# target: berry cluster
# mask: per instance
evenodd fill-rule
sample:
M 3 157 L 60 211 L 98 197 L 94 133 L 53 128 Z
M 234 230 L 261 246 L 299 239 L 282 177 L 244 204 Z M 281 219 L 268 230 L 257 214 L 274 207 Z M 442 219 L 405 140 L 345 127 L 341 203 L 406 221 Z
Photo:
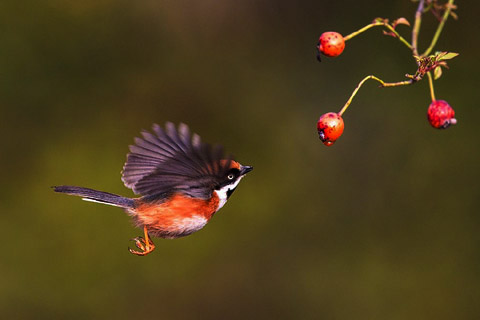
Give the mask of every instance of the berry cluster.
M 419 4 L 416 12 L 411 44 L 395 30 L 398 25 L 410 25 L 406 18 L 399 18 L 390 23 L 388 19 L 378 18 L 366 26 L 344 37 L 340 33 L 331 31 L 322 33 L 317 43 L 317 59 L 321 62 L 321 54 L 327 57 L 337 57 L 345 50 L 345 42 L 373 27 L 380 26 L 386 29 L 382 32 L 397 39 L 410 49 L 417 64 L 417 72 L 413 75 L 406 74 L 407 80 L 395 82 L 386 82 L 375 76 L 369 75 L 360 82 L 342 109 L 337 113 L 331 112 L 321 115 L 317 123 L 317 128 L 320 140 L 327 146 L 331 146 L 343 134 L 344 126 L 342 116 L 365 81 L 371 79 L 380 83 L 380 87 L 391 87 L 414 84 L 427 76 L 429 83 L 430 93 L 432 102 L 427 111 L 427 118 L 431 126 L 438 129 L 445 129 L 457 122 L 453 108 L 446 101 L 435 99 L 433 80 L 437 80 L 442 74 L 442 69 L 447 67 L 447 60 L 454 58 L 459 54 L 451 52 L 438 52 L 431 54 L 446 21 L 449 16 L 456 18 L 454 0 L 450 0 L 442 5 L 435 1 L 435 6 L 430 5 L 429 0 L 419 0 Z M 431 11 L 436 17 L 440 17 L 440 21 L 430 45 L 424 53 L 419 54 L 417 43 L 423 12 Z

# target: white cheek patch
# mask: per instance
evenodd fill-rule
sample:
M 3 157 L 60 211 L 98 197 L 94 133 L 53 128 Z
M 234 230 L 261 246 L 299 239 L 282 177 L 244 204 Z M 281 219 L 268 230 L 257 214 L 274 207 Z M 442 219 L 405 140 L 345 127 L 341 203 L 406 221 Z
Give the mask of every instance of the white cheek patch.
M 215 192 L 219 198 L 219 205 L 217 211 L 222 208 L 225 204 L 227 202 L 228 198 L 227 192 L 236 188 L 243 176 L 240 176 L 233 184 L 227 185 L 218 190 L 215 190 Z

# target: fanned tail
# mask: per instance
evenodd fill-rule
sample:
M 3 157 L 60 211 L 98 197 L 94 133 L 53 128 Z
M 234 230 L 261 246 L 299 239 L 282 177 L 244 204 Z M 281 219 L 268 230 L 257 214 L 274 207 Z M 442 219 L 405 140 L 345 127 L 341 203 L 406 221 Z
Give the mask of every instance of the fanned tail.
M 82 187 L 70 186 L 54 186 L 53 188 L 55 192 L 63 193 L 82 197 L 83 200 L 87 201 L 96 202 L 109 205 L 125 208 L 134 208 L 134 201 L 135 200 L 118 195 L 105 192 Z

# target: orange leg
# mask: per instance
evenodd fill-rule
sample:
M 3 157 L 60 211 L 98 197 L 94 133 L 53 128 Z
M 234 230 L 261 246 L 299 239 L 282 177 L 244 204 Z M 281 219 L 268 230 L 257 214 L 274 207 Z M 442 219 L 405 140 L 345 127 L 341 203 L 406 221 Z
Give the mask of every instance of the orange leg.
M 135 241 L 136 248 L 137 247 L 141 251 L 137 251 L 130 248 L 128 248 L 130 253 L 140 256 L 144 256 L 152 252 L 155 248 L 153 241 L 149 238 L 148 231 L 146 226 L 144 226 L 144 239 L 140 236 L 130 240 Z

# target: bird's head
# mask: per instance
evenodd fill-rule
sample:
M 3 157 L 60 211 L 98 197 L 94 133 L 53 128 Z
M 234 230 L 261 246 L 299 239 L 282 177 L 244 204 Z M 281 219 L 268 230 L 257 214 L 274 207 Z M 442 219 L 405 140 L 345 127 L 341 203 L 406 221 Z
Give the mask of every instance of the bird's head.
M 244 166 L 237 162 L 233 160 L 229 160 L 229 169 L 225 171 L 223 176 L 219 183 L 216 187 L 215 190 L 220 200 L 220 207 L 223 206 L 228 199 L 235 190 L 242 178 L 249 172 L 253 170 L 253 166 Z

